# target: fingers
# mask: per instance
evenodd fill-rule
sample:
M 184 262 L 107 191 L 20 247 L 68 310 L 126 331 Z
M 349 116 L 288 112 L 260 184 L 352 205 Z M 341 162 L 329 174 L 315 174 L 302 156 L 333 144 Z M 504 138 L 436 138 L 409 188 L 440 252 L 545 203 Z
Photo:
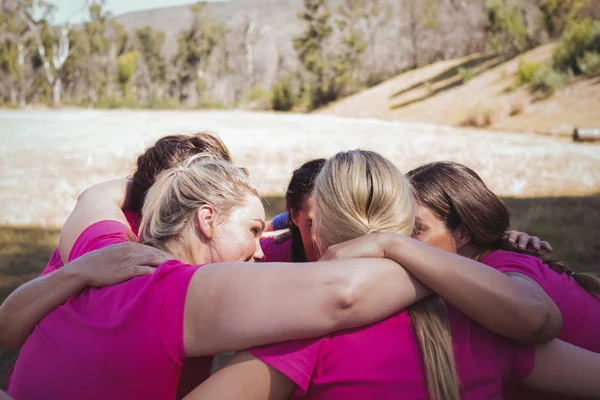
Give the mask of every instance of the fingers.
M 141 276 L 151 275 L 155 270 L 155 268 L 148 266 L 143 266 L 138 265 L 128 268 L 127 271 L 130 279 L 131 278 Z
M 516 246 L 516 241 L 520 234 L 521 233 L 513 230 L 507 232 L 506 240 L 510 243 Z
M 532 236 L 530 240 L 530 245 L 534 250 L 539 251 L 541 250 L 540 239 L 540 238 L 536 236 Z
M 553 249 L 547 241 L 541 241 L 540 243 L 541 249 L 549 252 L 553 252 Z
M 518 247 L 520 250 L 524 250 L 526 249 L 531 238 L 528 234 L 522 233 L 521 233 L 518 238 L 517 243 Z

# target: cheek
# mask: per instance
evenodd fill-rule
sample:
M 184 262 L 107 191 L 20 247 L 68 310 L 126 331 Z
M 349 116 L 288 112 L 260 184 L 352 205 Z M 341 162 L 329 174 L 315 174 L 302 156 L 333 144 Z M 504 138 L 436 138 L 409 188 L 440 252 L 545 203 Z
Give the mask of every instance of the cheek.
M 419 235 L 418 239 L 432 246 L 449 252 L 456 253 L 456 245 L 452 235 L 445 229 L 433 228 L 424 233 Z

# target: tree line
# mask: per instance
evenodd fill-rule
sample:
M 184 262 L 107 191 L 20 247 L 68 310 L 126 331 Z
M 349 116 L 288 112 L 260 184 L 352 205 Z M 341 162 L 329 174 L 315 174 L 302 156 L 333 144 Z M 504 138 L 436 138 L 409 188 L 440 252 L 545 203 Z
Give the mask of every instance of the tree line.
M 0 103 L 21 106 L 28 104 L 70 105 L 107 108 L 128 107 L 165 108 L 189 107 L 255 107 L 279 110 L 310 110 L 380 82 L 405 69 L 417 67 L 438 60 L 477 51 L 485 51 L 509 56 L 523 52 L 537 45 L 560 37 L 566 29 L 584 16 L 598 18 L 599 0 L 401 0 L 397 4 L 388 0 L 342 0 L 332 9 L 326 0 L 304 0 L 304 7 L 296 16 L 305 28 L 291 40 L 297 59 L 291 64 L 278 55 L 273 58 L 276 73 L 272 79 L 265 79 L 260 70 L 265 68 L 255 56 L 256 43 L 263 37 L 275 34 L 250 17 L 234 30 L 211 17 L 206 3 L 198 3 L 190 8 L 192 22 L 178 33 L 175 50 L 165 51 L 166 33 L 148 26 L 130 32 L 106 11 L 103 1 L 94 0 L 86 2 L 87 22 L 76 26 L 52 23 L 56 8 L 40 0 L 2 0 L 0 23 Z M 449 52 L 446 41 L 452 41 L 452 17 L 468 13 L 474 15 L 468 32 L 473 38 L 455 53 Z M 389 32 L 388 44 L 398 38 L 399 45 L 382 51 L 382 32 Z M 392 58 L 396 53 L 402 53 L 403 58 Z

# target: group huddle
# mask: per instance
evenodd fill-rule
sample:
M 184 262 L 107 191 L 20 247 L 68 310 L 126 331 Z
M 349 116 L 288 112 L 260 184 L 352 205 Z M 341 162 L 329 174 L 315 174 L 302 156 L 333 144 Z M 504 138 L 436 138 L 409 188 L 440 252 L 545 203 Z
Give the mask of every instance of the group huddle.
M 215 134 L 203 133 L 163 137 L 139 157 L 132 177 L 97 184 L 83 192 L 61 231 L 59 245 L 41 276 L 14 291 L 0 307 L 0 345 L 22 349 L 7 381 L 7 393 L 16 400 L 43 399 L 358 399 L 423 399 L 444 400 L 600 398 L 600 280 L 592 275 L 576 273 L 549 255 L 549 244 L 511 230 L 509 210 L 472 169 L 454 162 L 433 162 L 403 174 L 384 156 L 366 149 L 341 152 L 328 159 L 310 160 L 295 170 L 286 192 L 286 212 L 266 223 L 263 204 L 245 169 L 233 165 L 229 150 Z M 214 355 L 236 351 L 227 365 L 210 373 Z

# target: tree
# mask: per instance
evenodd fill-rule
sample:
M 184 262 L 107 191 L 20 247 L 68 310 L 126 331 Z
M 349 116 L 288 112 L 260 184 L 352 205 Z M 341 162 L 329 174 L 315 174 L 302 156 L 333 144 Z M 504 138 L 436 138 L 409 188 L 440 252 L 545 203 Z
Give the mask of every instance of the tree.
M 435 29 L 437 25 L 437 17 L 439 10 L 439 4 L 438 0 L 402 0 L 401 12 L 405 14 L 407 18 L 407 32 L 411 42 L 413 59 L 412 64 L 415 68 L 423 63 L 422 56 L 423 50 L 420 45 L 424 31 Z
M 185 101 L 194 106 L 197 102 L 195 96 L 202 92 L 206 86 L 206 82 L 203 76 L 206 76 L 209 59 L 215 48 L 223 42 L 226 32 L 225 27 L 221 24 L 215 23 L 211 18 L 206 7 L 206 3 L 199 3 L 189 8 L 193 14 L 193 21 L 191 27 L 180 32 L 178 39 L 178 49 L 174 59 L 178 69 L 178 73 L 176 85 L 180 100 Z
M 588 5 L 589 1 L 585 0 L 538 0 L 538 4 L 541 14 L 541 20 L 543 27 L 550 37 L 554 38 L 561 35 L 570 23 L 571 23 L 581 16 L 581 11 Z
M 66 61 L 70 54 L 70 50 L 68 37 L 69 27 L 67 23 L 61 26 L 53 26 L 47 22 L 52 17 L 55 7 L 41 1 L 26 0 L 28 1 L 9 1 L 3 2 L 4 11 L 17 18 L 26 26 L 33 37 L 37 52 L 42 64 L 46 79 L 52 90 L 52 94 L 53 104 L 57 105 L 61 103 L 62 75 L 62 69 Z M 24 64 L 24 49 L 21 42 L 16 45 L 21 53 L 18 57 L 18 63 Z M 43 16 L 38 20 L 34 19 L 33 14 L 35 9 Z
M 339 95 L 341 88 L 336 85 L 334 73 L 325 50 L 327 41 L 333 33 L 333 29 L 329 21 L 331 15 L 325 0 L 304 0 L 305 11 L 298 13 L 298 18 L 306 22 L 307 26 L 302 34 L 294 39 L 293 43 L 299 59 L 310 77 L 306 83 L 310 101 L 309 108 L 316 108 L 335 100 Z
M 487 5 L 486 39 L 488 46 L 492 51 L 509 54 L 517 54 L 529 49 L 535 44 L 529 33 L 525 21 L 524 10 L 518 1 L 504 0 L 488 0 Z

